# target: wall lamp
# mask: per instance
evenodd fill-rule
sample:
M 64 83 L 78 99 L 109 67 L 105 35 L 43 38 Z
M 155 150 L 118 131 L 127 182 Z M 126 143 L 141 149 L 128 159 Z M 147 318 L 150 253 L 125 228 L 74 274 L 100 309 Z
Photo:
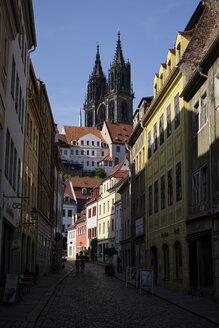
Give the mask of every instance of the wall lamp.
M 31 214 L 31 220 L 29 221 L 23 221 L 22 224 L 26 225 L 24 224 L 30 225 L 35 224 L 38 218 L 37 215 L 38 217 L 38 212 L 36 208 L 32 208 L 30 212 Z

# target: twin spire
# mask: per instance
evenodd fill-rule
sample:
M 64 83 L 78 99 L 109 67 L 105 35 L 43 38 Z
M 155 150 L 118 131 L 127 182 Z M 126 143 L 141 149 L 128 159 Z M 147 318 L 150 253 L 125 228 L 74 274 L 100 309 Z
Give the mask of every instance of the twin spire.
M 123 66 L 125 63 L 122 51 L 120 36 L 120 32 L 118 32 L 118 36 L 116 49 L 113 61 L 111 66 L 117 65 L 118 64 Z M 95 64 L 93 69 L 92 76 L 102 76 L 104 75 L 103 72 L 100 58 L 99 47 L 99 43 L 97 43 L 97 51 L 96 55 Z
M 100 57 L 99 50 L 99 45 L 97 42 L 97 50 L 95 63 L 92 74 L 94 76 L 101 76 L 103 75 L 103 71 L 102 69 Z

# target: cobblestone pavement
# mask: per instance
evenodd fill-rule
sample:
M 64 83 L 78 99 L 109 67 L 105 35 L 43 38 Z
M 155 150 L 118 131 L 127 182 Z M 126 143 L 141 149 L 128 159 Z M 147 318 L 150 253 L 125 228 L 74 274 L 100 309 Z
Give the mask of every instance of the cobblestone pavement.
M 27 327 L 44 328 L 111 328 L 130 328 L 134 327 L 161 328 L 185 328 L 212 328 L 217 326 L 206 320 L 177 307 L 163 300 L 146 293 L 139 295 L 134 287 L 126 288 L 124 283 L 119 280 L 112 277 L 107 277 L 104 273 L 104 268 L 101 266 L 87 264 L 84 272 L 77 273 L 74 271 L 58 286 L 47 304 L 44 308 L 36 323 Z

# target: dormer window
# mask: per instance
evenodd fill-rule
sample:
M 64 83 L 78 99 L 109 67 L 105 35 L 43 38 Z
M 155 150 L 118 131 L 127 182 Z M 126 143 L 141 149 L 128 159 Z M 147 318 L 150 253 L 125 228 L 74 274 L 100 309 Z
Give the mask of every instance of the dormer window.
M 72 140 L 72 145 L 77 145 L 77 140 Z
M 160 77 L 160 84 L 162 88 L 163 85 L 163 74 L 161 74 Z
M 172 68 L 171 58 L 168 62 L 167 66 L 168 68 L 168 72 L 170 72 Z
M 181 57 L 181 45 L 179 42 L 176 49 L 177 49 L 177 55 L 178 63 L 180 61 Z
M 87 188 L 83 187 L 82 190 L 82 194 L 86 195 L 87 193 Z
M 157 86 L 157 82 L 154 87 L 154 92 L 156 97 L 158 91 Z
M 70 200 L 71 199 L 67 196 L 65 196 L 64 200 L 67 204 Z

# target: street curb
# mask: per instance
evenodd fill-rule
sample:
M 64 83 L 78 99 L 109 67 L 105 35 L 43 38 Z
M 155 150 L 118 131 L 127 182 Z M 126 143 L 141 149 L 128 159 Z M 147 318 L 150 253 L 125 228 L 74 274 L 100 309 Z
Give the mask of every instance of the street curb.
M 48 304 L 56 289 L 62 282 L 65 279 L 73 272 L 73 269 L 72 269 L 62 277 L 51 287 L 49 289 L 45 294 L 42 299 L 38 304 L 33 311 L 30 312 L 30 313 L 22 324 L 19 328 L 33 328 L 35 325 L 45 307 Z
M 169 300 L 169 299 L 164 297 L 160 295 L 155 293 L 155 291 L 153 295 L 152 295 L 153 294 L 149 291 L 142 289 L 142 291 L 151 295 L 157 297 L 171 304 L 176 306 L 177 307 L 186 311 L 203 319 L 217 326 L 219 326 L 219 322 L 216 321 L 210 318 L 188 308 L 173 301 Z M 125 280 L 115 275 L 114 277 L 119 280 L 125 283 Z M 131 284 L 134 288 L 135 286 Z

